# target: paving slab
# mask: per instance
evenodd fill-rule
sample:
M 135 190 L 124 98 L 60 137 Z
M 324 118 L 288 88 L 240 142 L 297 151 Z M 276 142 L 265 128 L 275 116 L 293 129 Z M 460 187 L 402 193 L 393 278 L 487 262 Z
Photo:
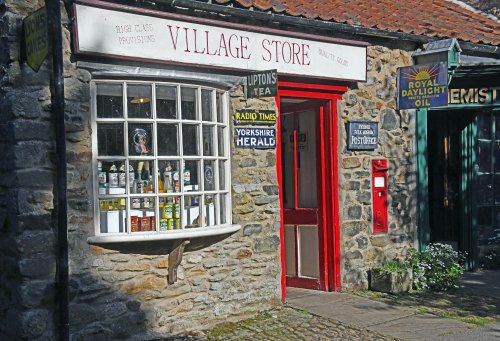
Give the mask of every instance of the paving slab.
M 366 329 L 386 335 L 407 340 L 438 340 L 449 335 L 462 335 L 470 330 L 473 325 L 458 321 L 443 318 L 430 314 L 417 314 L 413 308 L 393 305 L 345 293 L 331 292 L 321 292 L 312 290 L 292 288 L 287 288 L 287 304 L 293 307 L 303 309 L 317 315 L 339 321 L 348 325 L 358 328 Z M 476 338 L 467 340 L 482 340 Z M 489 332 L 493 334 L 494 330 Z

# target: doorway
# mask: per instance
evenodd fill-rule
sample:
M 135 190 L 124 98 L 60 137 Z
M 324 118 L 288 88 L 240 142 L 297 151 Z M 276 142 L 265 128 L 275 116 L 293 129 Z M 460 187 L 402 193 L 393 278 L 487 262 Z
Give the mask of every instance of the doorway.
M 336 104 L 344 87 L 327 86 L 317 89 L 313 85 L 284 83 L 279 86 L 278 103 L 280 112 L 278 142 L 278 161 L 280 190 L 282 257 L 283 276 L 282 281 L 284 291 L 286 286 L 299 287 L 320 290 L 335 290 L 340 288 L 339 230 L 338 223 L 337 139 Z

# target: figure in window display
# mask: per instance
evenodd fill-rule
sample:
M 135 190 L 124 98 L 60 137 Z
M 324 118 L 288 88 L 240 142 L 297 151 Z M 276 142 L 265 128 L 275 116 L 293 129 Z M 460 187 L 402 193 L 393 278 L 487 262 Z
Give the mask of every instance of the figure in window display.
M 145 156 L 149 155 L 150 151 L 147 146 L 148 142 L 148 135 L 147 131 L 141 128 L 138 128 L 133 131 L 133 137 L 134 149 L 136 154 L 141 156 Z M 137 170 L 139 178 L 143 179 L 142 173 L 143 171 L 148 174 L 145 175 L 146 179 L 149 179 L 150 172 L 149 169 L 149 161 L 139 161 Z

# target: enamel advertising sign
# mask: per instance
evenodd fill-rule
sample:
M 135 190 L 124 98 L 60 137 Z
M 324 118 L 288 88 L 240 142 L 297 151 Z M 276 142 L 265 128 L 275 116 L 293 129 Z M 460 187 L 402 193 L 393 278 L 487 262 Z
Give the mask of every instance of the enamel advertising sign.
M 344 45 L 322 37 L 307 35 L 290 37 L 287 32 L 268 29 L 275 34 L 247 31 L 234 24 L 230 28 L 228 23 L 204 20 L 148 10 L 139 11 L 127 6 L 128 12 L 123 12 L 117 4 L 104 3 L 98 8 L 79 3 L 74 5 L 76 16 L 76 25 L 75 53 L 81 54 L 109 56 L 117 58 L 134 59 L 145 61 L 207 66 L 247 71 L 277 70 L 278 73 L 292 75 L 305 75 L 314 77 L 362 81 L 366 81 L 366 46 Z
M 413 109 L 446 106 L 448 102 L 447 62 L 440 62 L 435 64 L 429 64 L 417 65 L 409 67 L 403 67 L 398 69 L 398 109 Z

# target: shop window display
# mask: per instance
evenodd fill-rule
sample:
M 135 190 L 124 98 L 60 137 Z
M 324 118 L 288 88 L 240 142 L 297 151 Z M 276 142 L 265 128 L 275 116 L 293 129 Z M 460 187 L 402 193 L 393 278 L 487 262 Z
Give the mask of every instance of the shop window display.
M 95 180 L 96 235 L 114 234 L 133 235 L 157 233 L 173 233 L 177 230 L 201 228 L 230 224 L 229 179 L 228 136 L 227 93 L 213 88 L 180 84 L 145 82 L 100 81 L 92 83 L 93 103 L 93 140 Z

